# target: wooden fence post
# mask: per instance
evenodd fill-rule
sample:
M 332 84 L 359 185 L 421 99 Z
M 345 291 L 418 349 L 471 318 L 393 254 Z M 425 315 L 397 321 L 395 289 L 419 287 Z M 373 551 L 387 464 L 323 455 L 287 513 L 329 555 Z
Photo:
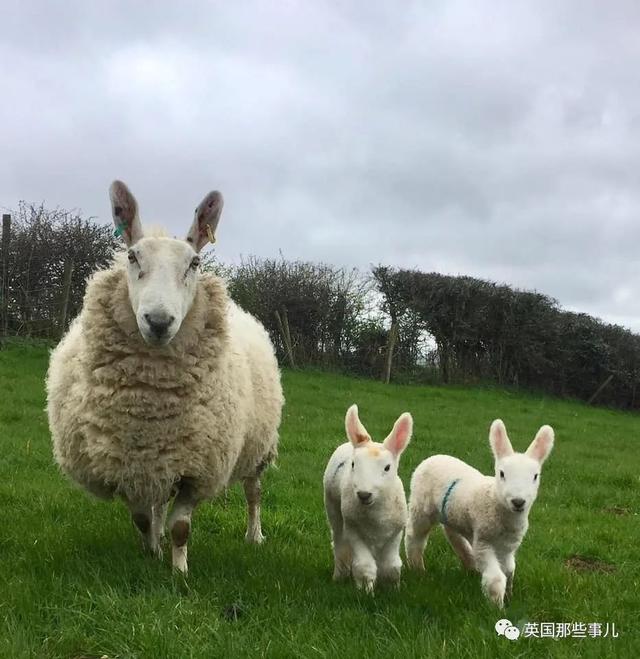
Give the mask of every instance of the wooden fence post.
M 276 309 L 275 314 L 276 318 L 287 356 L 291 368 L 295 368 L 292 345 L 287 314 L 285 309 L 282 317 Z
M 65 331 L 72 280 L 74 264 L 73 259 L 70 258 L 65 261 L 64 266 L 63 283 L 62 290 L 61 307 L 59 321 L 59 335 L 61 338 Z
M 599 395 L 609 384 L 614 378 L 614 374 L 610 374 L 605 380 L 598 388 L 592 396 L 588 399 L 587 404 L 590 405 L 594 402 Z
M 398 332 L 397 323 L 393 320 L 389 331 L 385 364 L 383 375 L 383 381 L 386 385 L 390 383 L 391 372 L 393 359 L 393 354 L 397 340 Z
M 6 336 L 8 332 L 8 312 L 9 285 L 8 278 L 9 274 L 8 269 L 9 246 L 11 235 L 11 214 L 3 214 L 2 219 L 2 243 L 1 247 L 2 269 L 2 280 L 0 284 L 2 303 L 0 319 L 0 331 L 3 336 Z

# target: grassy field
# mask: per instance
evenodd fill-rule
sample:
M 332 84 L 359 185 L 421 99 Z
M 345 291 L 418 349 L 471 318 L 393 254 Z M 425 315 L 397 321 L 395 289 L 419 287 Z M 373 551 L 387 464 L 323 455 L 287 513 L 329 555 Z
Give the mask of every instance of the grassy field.
M 383 386 L 377 383 L 324 374 L 284 373 L 287 402 L 282 430 L 279 467 L 267 472 L 262 523 L 268 539 L 262 547 L 247 546 L 243 540 L 245 519 L 242 493 L 234 486 L 227 501 L 204 505 L 196 513 L 190 552 L 190 574 L 187 581 L 171 573 L 167 553 L 162 563 L 143 556 L 123 505 L 93 500 L 64 479 L 53 464 L 44 407 L 43 379 L 48 358 L 45 348 L 14 346 L 0 352 L 0 657 L 7 657 L 313 657 L 438 657 L 551 656 L 637 657 L 640 651 L 640 524 L 640 417 L 550 399 L 487 389 Z M 447 451 L 489 473 L 493 467 L 486 434 L 492 418 L 503 417 L 516 448 L 523 450 L 543 422 L 555 426 L 556 447 L 544 469 L 539 499 L 532 512 L 530 530 L 519 553 L 514 599 L 501 615 L 481 596 L 479 576 L 463 572 L 440 531 L 434 533 L 427 552 L 428 574 L 419 576 L 405 571 L 400 589 L 380 589 L 373 598 L 357 592 L 352 584 L 331 583 L 331 552 L 322 501 L 321 477 L 330 452 L 343 440 L 343 415 L 351 402 L 358 402 L 362 418 L 375 439 L 382 439 L 402 410 L 413 412 L 416 432 L 399 469 L 407 487 L 413 467 L 430 454 Z M 494 623 L 503 616 L 520 626 L 527 622 L 614 622 L 619 638 L 527 638 L 512 642 L 495 634 Z

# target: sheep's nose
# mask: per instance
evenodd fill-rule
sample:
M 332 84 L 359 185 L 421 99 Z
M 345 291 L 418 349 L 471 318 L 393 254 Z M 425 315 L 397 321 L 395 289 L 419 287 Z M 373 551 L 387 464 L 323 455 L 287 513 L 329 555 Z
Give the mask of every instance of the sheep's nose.
M 361 502 L 363 503 L 367 503 L 371 500 L 372 494 L 371 492 L 361 491 L 357 491 L 357 495 Z
M 154 313 L 150 314 L 148 313 L 143 315 L 148 324 L 152 334 L 158 338 L 164 337 L 167 333 L 169 328 L 174 321 L 176 317 L 163 313 Z
M 521 510 L 523 509 L 525 504 L 525 500 L 521 498 L 514 498 L 510 501 L 516 510 Z

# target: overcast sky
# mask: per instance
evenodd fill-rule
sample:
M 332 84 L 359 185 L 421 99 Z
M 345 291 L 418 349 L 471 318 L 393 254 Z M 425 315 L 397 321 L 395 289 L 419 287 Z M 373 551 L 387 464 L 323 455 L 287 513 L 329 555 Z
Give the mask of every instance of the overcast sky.
M 562 1 L 322 2 L 318 0 L 257 2 L 43 2 L 4 0 L 0 12 L 0 207 L 11 208 L 21 199 L 82 211 L 110 223 L 107 187 L 115 177 L 125 180 L 139 200 L 143 222 L 166 225 L 173 233 L 185 234 L 197 202 L 213 187 L 226 196 L 217 249 L 221 260 L 232 261 L 249 254 L 318 260 L 363 268 L 380 263 L 482 277 L 553 295 L 567 308 L 583 311 L 640 330 L 640 2 Z

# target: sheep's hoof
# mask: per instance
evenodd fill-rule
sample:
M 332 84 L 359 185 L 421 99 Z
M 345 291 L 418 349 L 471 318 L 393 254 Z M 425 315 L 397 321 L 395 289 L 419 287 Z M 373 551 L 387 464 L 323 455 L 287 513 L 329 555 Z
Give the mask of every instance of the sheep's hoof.
M 401 568 L 390 568 L 382 573 L 379 577 L 384 580 L 398 587 L 400 583 L 401 577 Z
M 500 609 L 504 609 L 504 593 L 499 593 L 491 592 L 486 594 L 490 601 Z
M 266 537 L 261 532 L 255 533 L 251 533 L 247 532 L 245 535 L 245 541 L 250 544 L 255 544 L 259 545 L 264 543 L 266 541 Z
M 350 569 L 347 567 L 341 567 L 335 566 L 332 578 L 335 582 L 343 581 L 349 578 L 350 574 Z
M 416 571 L 425 572 L 426 570 L 422 554 L 418 556 L 407 556 L 407 566 L 411 569 Z
M 188 573 L 188 567 L 186 561 L 183 563 L 179 561 L 174 561 L 173 566 L 173 570 L 184 577 L 187 577 Z
M 361 579 L 356 582 L 358 589 L 363 590 L 370 595 L 374 595 L 375 580 L 369 579 Z
M 160 543 L 156 541 L 155 543 L 150 542 L 146 539 L 143 539 L 142 545 L 142 549 L 145 554 L 157 559 L 163 559 L 163 551 Z
M 186 577 L 188 571 L 187 556 L 187 550 L 186 546 L 178 546 L 174 545 L 172 548 L 172 563 L 173 569 L 181 573 Z

